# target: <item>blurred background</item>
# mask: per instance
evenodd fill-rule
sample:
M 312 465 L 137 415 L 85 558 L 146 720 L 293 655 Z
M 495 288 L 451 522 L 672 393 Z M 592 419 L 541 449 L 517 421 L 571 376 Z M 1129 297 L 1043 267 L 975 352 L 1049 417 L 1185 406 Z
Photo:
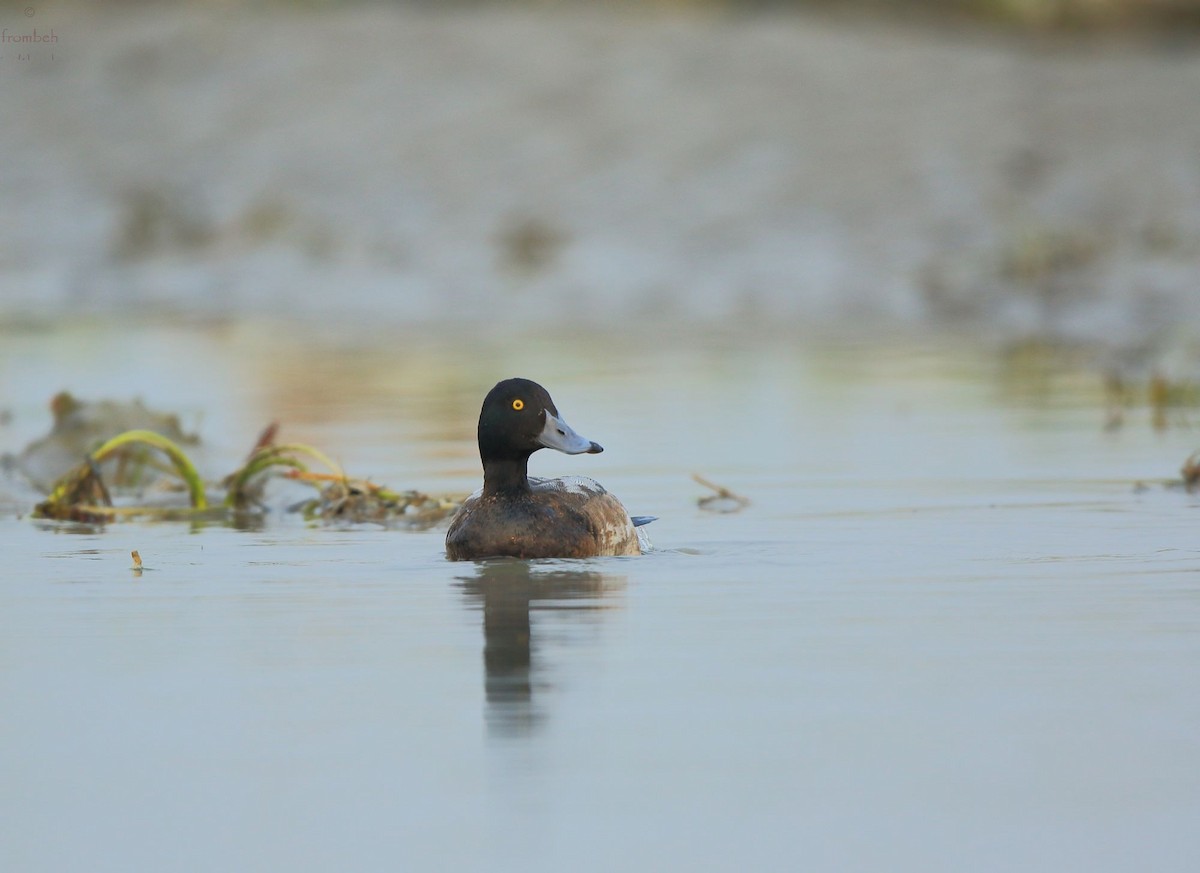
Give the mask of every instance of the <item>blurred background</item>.
M 1200 308 L 1200 8 L 1196 0 L 984 0 L 800 2 L 214 2 L 93 4 L 60 0 L 28 0 L 0 7 L 0 154 L 0 324 L 6 332 L 82 319 L 201 324 L 247 319 L 398 337 L 450 329 L 494 336 L 575 328 L 691 338 L 703 330 L 770 332 L 947 330 L 1009 342 L 1035 336 L 1148 355 L 1147 347 L 1188 347 Z

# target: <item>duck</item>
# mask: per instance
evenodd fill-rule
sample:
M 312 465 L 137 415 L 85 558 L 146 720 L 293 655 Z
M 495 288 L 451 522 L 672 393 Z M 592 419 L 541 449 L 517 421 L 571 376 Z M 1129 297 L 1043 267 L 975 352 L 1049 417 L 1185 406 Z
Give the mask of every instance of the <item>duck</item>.
M 535 381 L 513 377 L 497 383 L 484 398 L 477 427 L 477 441 L 484 474 L 483 486 L 465 500 L 451 520 L 444 544 L 449 560 L 477 560 L 502 557 L 527 559 L 641 555 L 642 551 L 636 528 L 651 521 L 654 517 L 631 517 L 620 501 L 597 482 L 585 477 L 529 478 L 527 461 L 534 452 L 547 447 L 570 455 L 601 453 L 604 447 L 576 433 L 564 420 L 547 390 Z

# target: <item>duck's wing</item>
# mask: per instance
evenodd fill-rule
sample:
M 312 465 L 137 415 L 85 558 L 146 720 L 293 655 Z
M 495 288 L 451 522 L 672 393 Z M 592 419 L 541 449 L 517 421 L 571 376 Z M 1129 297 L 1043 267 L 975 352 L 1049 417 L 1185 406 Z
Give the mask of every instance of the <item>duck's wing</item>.
M 608 494 L 607 490 L 595 480 L 587 477 L 579 476 L 568 476 L 553 478 L 532 477 L 528 479 L 532 493 L 536 494 L 543 493 L 570 495 L 584 500 Z
M 586 518 L 587 528 L 595 540 L 598 555 L 635 555 L 640 553 L 639 541 L 628 513 L 618 499 L 601 485 L 588 477 L 564 477 L 556 479 L 530 479 L 531 489 L 537 498 L 550 501 Z
M 615 497 L 596 481 L 588 477 L 573 476 L 554 479 L 531 478 L 530 482 L 535 491 L 540 490 L 553 490 L 576 495 L 586 498 L 610 498 L 615 501 Z M 631 522 L 634 527 L 646 525 L 657 520 L 658 516 L 629 516 Z

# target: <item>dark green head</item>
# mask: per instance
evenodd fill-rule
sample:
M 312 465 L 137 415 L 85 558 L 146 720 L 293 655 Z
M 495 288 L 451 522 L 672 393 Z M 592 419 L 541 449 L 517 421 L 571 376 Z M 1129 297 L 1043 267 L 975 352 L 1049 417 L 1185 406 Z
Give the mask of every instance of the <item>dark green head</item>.
M 485 397 L 480 414 L 477 433 L 479 450 L 485 473 L 484 494 L 505 490 L 528 490 L 527 463 L 530 454 L 542 448 L 551 448 L 570 454 L 603 452 L 602 446 L 577 434 L 562 420 L 550 395 L 541 385 L 528 379 L 514 378 L 499 382 Z

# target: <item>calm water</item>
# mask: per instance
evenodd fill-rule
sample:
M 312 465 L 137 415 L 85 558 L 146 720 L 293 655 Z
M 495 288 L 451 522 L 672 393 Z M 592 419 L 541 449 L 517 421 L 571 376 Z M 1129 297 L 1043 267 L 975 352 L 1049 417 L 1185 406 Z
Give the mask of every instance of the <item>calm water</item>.
M 650 530 L 657 550 L 643 558 L 450 564 L 441 557 L 443 530 L 314 529 L 285 517 L 254 533 L 181 524 L 124 524 L 93 532 L 47 527 L 20 517 L 34 497 L 8 481 L 0 498 L 4 567 L 0 601 L 0 869 L 18 871 L 511 869 L 1190 870 L 1200 863 L 1200 552 L 1195 498 L 1134 481 L 1170 476 L 1200 440 L 1184 421 L 1159 434 L 1136 409 L 1120 431 L 1105 433 L 1097 381 L 1085 373 L 1007 366 L 994 353 L 947 344 L 814 344 L 725 340 L 662 348 L 650 343 L 581 344 L 571 337 L 462 351 L 464 342 L 305 340 L 254 327 L 198 330 L 132 327 L 7 334 L 0 345 L 0 384 L 11 421 L 0 429 L 2 447 L 12 452 L 49 427 L 45 401 L 62 387 L 88 398 L 141 396 L 199 428 L 208 443 L 204 461 L 214 478 L 233 468 L 267 420 L 281 419 L 284 437 L 322 445 L 352 472 L 399 487 L 470 491 L 479 477 L 472 436 L 480 398 L 497 378 L 520 374 L 544 381 L 575 430 L 606 445 L 603 456 L 537 455 L 535 473 L 595 475 L 637 512 L 661 516 Z M 695 471 L 749 496 L 752 506 L 729 516 L 699 511 Z M 136 577 L 128 568 L 133 547 L 151 568 Z

